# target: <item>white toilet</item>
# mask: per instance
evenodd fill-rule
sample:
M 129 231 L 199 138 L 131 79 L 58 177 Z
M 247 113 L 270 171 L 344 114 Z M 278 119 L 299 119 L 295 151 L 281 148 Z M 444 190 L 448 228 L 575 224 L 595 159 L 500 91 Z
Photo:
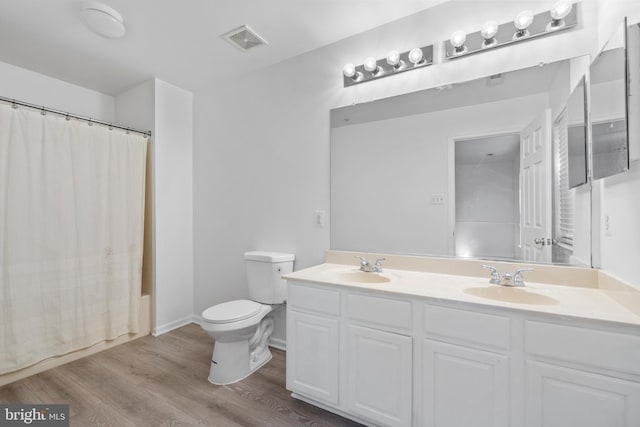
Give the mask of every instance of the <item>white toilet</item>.
M 272 305 L 283 304 L 286 300 L 286 281 L 280 277 L 293 271 L 294 254 L 255 251 L 244 253 L 248 283 L 250 300 L 238 300 L 222 303 L 208 308 L 202 314 L 201 326 L 214 340 L 214 346 L 209 377 L 210 382 L 217 385 L 231 384 L 245 378 L 269 361 L 272 356 L 267 344 L 274 328 L 274 320 L 268 315 L 272 310 Z

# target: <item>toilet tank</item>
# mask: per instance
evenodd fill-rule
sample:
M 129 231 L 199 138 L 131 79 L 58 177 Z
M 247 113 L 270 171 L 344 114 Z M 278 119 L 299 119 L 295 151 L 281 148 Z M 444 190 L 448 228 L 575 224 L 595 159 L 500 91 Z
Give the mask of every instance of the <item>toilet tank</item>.
M 281 276 L 292 272 L 295 255 L 286 253 L 254 251 L 244 253 L 247 275 L 250 300 L 266 304 L 278 304 L 286 301 L 286 280 L 282 279 Z

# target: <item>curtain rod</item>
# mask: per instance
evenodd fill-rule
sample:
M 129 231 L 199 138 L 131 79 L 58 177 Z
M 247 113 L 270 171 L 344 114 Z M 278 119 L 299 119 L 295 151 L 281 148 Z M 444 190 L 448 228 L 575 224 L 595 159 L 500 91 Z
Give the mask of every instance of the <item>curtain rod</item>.
M 63 116 L 68 119 L 71 118 L 82 120 L 92 124 L 94 123 L 106 126 L 110 128 L 115 128 L 127 131 L 141 134 L 147 137 L 151 137 L 152 133 L 151 131 L 145 131 L 115 124 L 99 120 L 96 120 L 90 117 L 86 117 L 37 105 L 0 96 L 0 100 L 11 104 L 16 109 L 18 105 L 38 110 L 42 112 L 47 112 Z

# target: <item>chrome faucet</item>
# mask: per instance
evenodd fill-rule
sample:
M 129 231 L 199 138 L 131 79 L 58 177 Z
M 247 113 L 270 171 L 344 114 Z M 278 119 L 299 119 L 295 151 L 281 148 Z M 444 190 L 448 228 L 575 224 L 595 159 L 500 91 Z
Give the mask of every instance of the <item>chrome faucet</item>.
M 487 265 L 482 265 L 482 268 L 492 270 L 490 279 L 488 283 L 495 284 L 510 287 L 523 287 L 526 285 L 522 279 L 522 272 L 534 271 L 530 268 L 525 268 L 517 269 L 513 276 L 510 272 L 505 272 L 501 277 L 500 275 L 495 267 Z
M 365 272 L 373 272 L 380 273 L 382 272 L 382 268 L 381 261 L 387 260 L 384 258 L 377 259 L 373 266 L 367 261 L 365 257 L 361 256 L 355 256 L 355 258 L 359 258 L 361 260 L 360 265 L 360 269 L 358 270 Z
M 530 272 L 535 270 L 532 268 L 520 268 L 522 269 L 517 269 L 513 277 L 513 286 L 520 287 L 524 287 L 525 285 L 524 281 L 522 279 L 522 273 L 525 272 Z
M 492 270 L 491 275 L 491 277 L 489 283 L 494 284 L 500 284 L 500 276 L 496 268 L 492 266 L 486 265 L 482 265 L 482 268 Z

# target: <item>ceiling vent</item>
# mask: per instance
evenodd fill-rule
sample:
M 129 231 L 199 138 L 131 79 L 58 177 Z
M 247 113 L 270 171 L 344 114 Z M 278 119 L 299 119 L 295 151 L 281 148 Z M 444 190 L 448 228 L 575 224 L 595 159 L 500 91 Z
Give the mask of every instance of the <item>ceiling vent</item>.
M 247 26 L 243 25 L 222 35 L 221 37 L 228 41 L 228 42 L 242 51 L 247 51 L 262 45 L 267 45 L 267 41 Z

